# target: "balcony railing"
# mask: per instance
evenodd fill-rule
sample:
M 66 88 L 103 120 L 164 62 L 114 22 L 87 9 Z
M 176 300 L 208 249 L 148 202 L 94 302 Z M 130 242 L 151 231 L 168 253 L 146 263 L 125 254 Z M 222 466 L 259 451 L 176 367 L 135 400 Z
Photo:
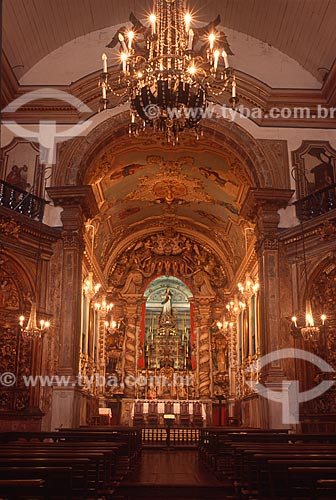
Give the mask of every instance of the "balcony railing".
M 294 204 L 296 207 L 296 215 L 300 221 L 305 221 L 316 217 L 332 210 L 336 207 L 336 183 L 316 191 L 309 195 L 294 202 Z
M 26 216 L 42 221 L 44 212 L 44 207 L 47 202 L 43 199 L 33 195 L 26 191 L 20 189 L 0 179 L 0 205 Z

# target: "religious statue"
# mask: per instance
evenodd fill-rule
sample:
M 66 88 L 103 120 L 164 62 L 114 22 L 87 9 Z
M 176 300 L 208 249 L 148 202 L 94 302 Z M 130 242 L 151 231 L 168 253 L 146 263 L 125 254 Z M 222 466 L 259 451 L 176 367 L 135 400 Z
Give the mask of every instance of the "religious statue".
M 175 318 L 173 314 L 172 307 L 172 293 L 169 287 L 167 287 L 165 292 L 162 298 L 161 304 L 163 305 L 159 320 L 159 325 L 162 326 L 174 326 L 175 324 Z
M 163 299 L 161 303 L 163 306 L 161 316 L 171 315 L 172 313 L 172 296 L 171 292 L 169 288 L 167 288 L 164 295 L 163 294 Z

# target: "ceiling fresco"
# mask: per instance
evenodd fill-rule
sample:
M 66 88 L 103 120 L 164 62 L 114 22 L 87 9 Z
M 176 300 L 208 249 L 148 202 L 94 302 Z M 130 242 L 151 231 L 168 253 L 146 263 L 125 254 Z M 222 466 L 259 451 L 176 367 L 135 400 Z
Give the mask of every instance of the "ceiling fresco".
M 153 150 L 150 152 L 133 150 L 115 154 L 105 152 L 97 161 L 96 172 L 100 172 L 93 181 L 96 196 L 100 203 L 100 213 L 95 222 L 97 231 L 94 245 L 97 258 L 105 266 L 111 252 L 119 241 L 133 230 L 162 221 L 162 216 L 169 220 L 179 221 L 191 226 L 200 234 L 207 233 L 213 238 L 212 231 L 216 230 L 215 234 L 217 243 L 230 247 L 228 251 L 232 257 L 234 267 L 238 266 L 244 252 L 244 234 L 239 224 L 240 219 L 239 214 L 242 202 L 249 186 L 242 172 L 238 171 L 237 163 L 225 155 L 198 151 L 193 154 L 189 152 Z

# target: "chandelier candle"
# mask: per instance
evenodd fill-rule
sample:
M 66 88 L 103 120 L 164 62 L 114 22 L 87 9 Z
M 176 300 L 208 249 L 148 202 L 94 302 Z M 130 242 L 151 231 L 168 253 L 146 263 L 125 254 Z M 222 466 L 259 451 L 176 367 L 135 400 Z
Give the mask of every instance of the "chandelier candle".
M 152 128 L 153 133 L 161 133 L 165 136 L 167 143 L 174 145 L 178 142 L 180 133 L 187 131 L 195 134 L 197 139 L 202 135 L 200 122 L 205 115 L 208 103 L 223 105 L 225 96 L 234 107 L 238 101 L 233 71 L 229 66 L 228 55 L 233 55 L 224 33 L 216 28 L 220 23 L 219 16 L 207 25 L 199 28 L 193 26 L 193 16 L 186 9 L 184 0 L 155 0 L 147 24 L 143 24 L 132 12 L 129 19 L 133 24 L 132 29 L 121 28 L 107 47 L 112 48 L 119 43 L 120 50 L 119 55 L 122 73 L 119 78 L 119 83 L 122 90 L 118 95 L 114 84 L 110 83 L 107 71 L 107 62 L 103 57 L 103 71 L 100 82 L 102 87 L 104 110 L 107 106 L 108 100 L 105 94 L 107 90 L 130 104 L 130 118 L 129 131 L 130 135 L 137 135 L 148 127 Z M 105 80 L 105 90 L 102 84 Z

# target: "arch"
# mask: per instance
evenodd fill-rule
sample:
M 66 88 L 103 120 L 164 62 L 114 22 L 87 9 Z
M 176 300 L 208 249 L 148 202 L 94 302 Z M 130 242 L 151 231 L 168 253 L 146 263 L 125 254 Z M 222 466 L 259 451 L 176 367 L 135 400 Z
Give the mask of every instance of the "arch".
M 53 185 L 74 185 L 92 182 L 96 160 L 112 148 L 115 155 L 121 150 L 142 148 L 167 150 L 167 145 L 164 145 L 153 136 L 146 135 L 141 138 L 141 143 L 135 139 L 128 136 L 129 111 L 121 113 L 114 109 L 115 115 L 100 123 L 95 127 L 84 137 L 78 137 L 58 147 L 58 160 L 57 167 L 53 180 Z M 210 149 L 218 151 L 225 151 L 230 154 L 242 164 L 251 183 L 252 187 L 280 187 L 282 178 L 280 167 L 271 165 L 260 144 L 242 127 L 233 122 L 216 117 L 211 120 L 204 120 L 204 138 L 199 142 L 187 134 L 181 139 L 181 151 L 194 151 L 207 145 Z
M 18 312 L 25 312 L 26 309 L 30 307 L 30 303 L 34 290 L 34 282 L 33 269 L 30 267 L 24 268 L 18 258 L 11 255 L 3 249 L 0 254 L 0 265 L 1 269 L 0 274 L 0 279 L 8 279 L 12 282 L 15 289 L 16 290 L 17 300 L 15 301 L 16 305 L 13 304 L 9 309 L 12 313 L 13 319 L 17 323 Z

